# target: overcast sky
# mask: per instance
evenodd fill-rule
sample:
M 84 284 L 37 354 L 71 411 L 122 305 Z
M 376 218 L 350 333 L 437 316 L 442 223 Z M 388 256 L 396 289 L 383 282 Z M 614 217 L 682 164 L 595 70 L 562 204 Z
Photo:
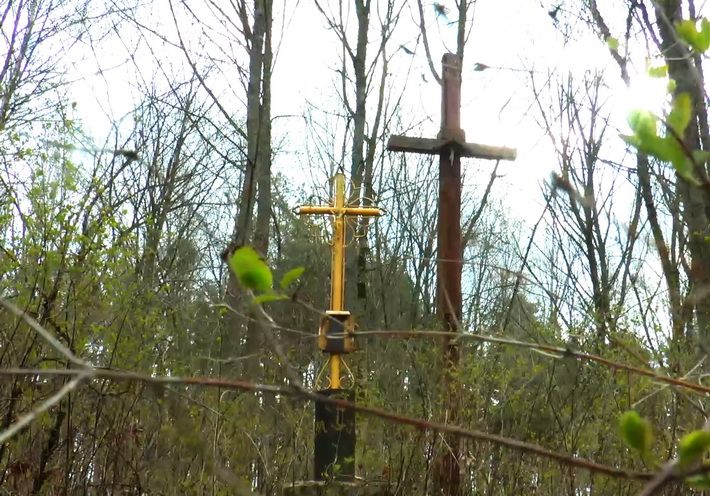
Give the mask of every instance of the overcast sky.
M 567 42 L 548 14 L 551 4 L 532 0 L 477 0 L 471 34 L 465 53 L 462 95 L 462 123 L 468 141 L 518 148 L 518 159 L 499 168 L 505 176 L 494 189 L 494 195 L 503 198 L 513 217 L 530 222 L 538 218 L 542 205 L 541 186 L 557 165 L 550 142 L 539 125 L 539 116 L 530 83 L 531 71 L 538 87 L 550 86 L 550 71 L 560 75 L 570 72 L 581 76 L 587 71 L 606 70 L 612 90 L 608 105 L 615 126 L 624 131 L 626 116 L 631 107 L 652 101 L 663 102 L 665 82 L 651 80 L 645 76 L 645 62 L 634 61 L 634 83 L 631 91 L 624 88 L 604 44 L 581 25 Z M 179 50 L 152 37 L 142 40 L 128 25 L 121 27 L 122 41 L 111 35 L 90 49 L 88 42 L 73 63 L 74 71 L 84 78 L 73 87 L 72 96 L 78 103 L 78 114 L 98 138 L 108 130 L 110 121 L 129 113 L 139 97 L 137 81 L 159 76 L 162 71 L 190 74 Z M 309 102 L 335 109 L 337 104 L 334 87 L 339 77 L 335 71 L 339 64 L 338 41 L 311 0 L 277 3 L 274 39 L 278 49 L 273 82 L 273 116 L 300 116 L 308 110 Z M 423 135 L 434 137 L 439 129 L 440 89 L 430 74 L 422 45 L 418 43 L 416 2 L 407 2 L 391 50 L 401 44 L 416 51 L 414 57 L 399 49 L 390 67 L 394 80 L 405 86 L 405 111 L 421 114 Z M 308 137 L 302 118 L 282 117 L 274 121 L 274 140 L 284 139 L 285 149 L 276 157 L 275 168 L 307 190 L 318 187 L 315 183 L 324 180 L 320 174 L 304 174 L 304 140 Z M 432 2 L 425 2 L 428 32 L 437 70 L 442 53 L 455 47 L 455 27 L 434 14 Z M 143 11 L 143 23 L 156 27 L 170 40 L 177 41 L 170 11 L 161 2 Z M 466 184 L 471 187 L 487 182 L 490 164 L 484 161 L 465 161 Z M 192 24 L 181 22 L 181 30 L 188 43 L 199 39 Z M 222 79 L 227 87 L 238 76 L 227 67 Z M 87 62 L 98 55 L 104 70 L 95 76 L 95 63 Z M 133 64 L 125 63 L 129 52 L 135 57 L 141 70 L 136 72 Z M 483 71 L 474 71 L 476 62 L 492 67 Z M 163 58 L 163 68 L 157 69 L 155 57 Z M 237 115 L 242 110 L 237 100 L 232 100 Z M 562 14 L 573 20 L 576 14 L 566 10 Z M 619 140 L 615 146 L 624 149 Z

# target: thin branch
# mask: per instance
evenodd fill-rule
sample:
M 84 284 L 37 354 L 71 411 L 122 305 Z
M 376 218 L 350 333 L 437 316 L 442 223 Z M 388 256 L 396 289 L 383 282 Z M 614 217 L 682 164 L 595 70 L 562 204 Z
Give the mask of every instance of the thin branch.
M 496 178 L 498 178 L 497 171 L 500 164 L 500 160 L 497 160 L 494 167 L 489 180 L 479 203 L 479 205 L 469 221 L 465 234 L 463 236 L 463 243 L 464 251 L 473 234 L 473 230 L 476 226 L 480 217 L 488 203 L 489 196 Z
M 453 337 L 458 340 L 469 339 L 484 342 L 507 345 L 535 350 L 553 358 L 562 358 L 568 356 L 572 356 L 584 361 L 598 363 L 616 370 L 621 370 L 650 378 L 657 382 L 685 388 L 704 393 L 710 393 L 710 387 L 657 373 L 649 370 L 610 360 L 601 356 L 578 351 L 568 348 L 537 343 L 520 341 L 512 339 L 470 333 L 453 333 L 445 331 L 435 331 L 417 330 L 413 331 L 379 330 L 377 331 L 358 331 L 355 336 L 389 336 L 410 338 L 415 337 Z
M 420 20 L 420 29 L 422 36 L 423 43 L 425 50 L 426 56 L 431 72 L 437 83 L 442 84 L 442 80 L 436 69 L 432 59 L 427 35 L 424 17 L 422 2 L 421 0 L 417 0 L 417 2 Z
M 179 46 L 192 70 L 201 85 L 209 95 L 224 117 L 232 127 L 243 139 L 247 139 L 246 133 L 241 128 L 232 118 L 231 116 L 223 106 L 217 97 L 208 85 L 203 77 L 200 73 L 196 65 L 190 56 L 182 37 L 178 22 L 173 6 L 172 1 L 169 1 L 169 5 L 179 41 Z M 243 154 L 244 152 L 240 149 Z
M 610 53 L 619 67 L 622 79 L 627 86 L 630 84 L 630 80 L 627 68 L 627 62 L 619 53 L 618 48 L 615 47 L 607 42 L 611 37 L 611 33 L 598 8 L 596 1 L 592 0 L 589 5 L 593 19 L 603 38 L 603 40 L 607 45 Z

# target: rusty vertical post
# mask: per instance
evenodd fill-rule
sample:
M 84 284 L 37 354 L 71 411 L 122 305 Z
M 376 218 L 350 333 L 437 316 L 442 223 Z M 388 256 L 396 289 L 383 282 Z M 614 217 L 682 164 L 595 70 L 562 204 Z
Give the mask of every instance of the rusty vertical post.
M 461 218 L 461 168 L 460 164 L 461 154 L 457 149 L 452 147 L 449 152 L 440 154 L 439 179 L 438 244 L 438 261 L 437 268 L 438 274 L 437 301 L 438 311 L 446 329 L 456 332 L 461 316 L 462 308 L 461 285 L 462 261 Z M 443 60 L 442 109 L 442 120 L 439 138 L 445 139 L 464 140 L 464 132 L 460 127 L 461 62 L 459 58 L 452 54 L 445 54 Z
M 445 331 L 457 332 L 462 314 L 461 277 L 462 273 L 461 206 L 461 180 L 460 151 L 453 147 L 448 152 L 440 154 L 439 181 L 438 235 L 438 261 L 437 310 Z M 461 64 L 461 59 L 453 54 L 444 54 L 442 61 L 442 120 L 439 138 L 449 140 L 464 141 L 465 137 L 460 125 Z M 435 479 L 437 488 L 445 495 L 450 496 L 459 494 L 460 480 L 459 461 L 460 443 L 458 436 L 447 435 L 437 458 Z M 459 361 L 459 349 L 452 339 L 446 338 L 444 345 L 444 398 L 447 398 L 446 410 L 448 423 L 457 424 L 459 417 L 458 393 L 455 371 Z
M 442 99 L 441 126 L 439 138 L 443 139 L 452 140 L 462 143 L 465 141 L 465 134 L 460 125 L 461 85 L 461 59 L 455 54 L 447 53 L 442 58 Z

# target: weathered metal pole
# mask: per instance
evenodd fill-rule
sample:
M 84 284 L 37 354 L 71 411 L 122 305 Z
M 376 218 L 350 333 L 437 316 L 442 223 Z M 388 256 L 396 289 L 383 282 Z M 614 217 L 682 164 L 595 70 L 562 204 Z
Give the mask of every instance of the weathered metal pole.
M 461 202 L 461 157 L 469 157 L 499 160 L 515 160 L 516 150 L 510 148 L 489 146 L 465 141 L 465 134 L 460 125 L 461 81 L 461 58 L 454 54 L 444 54 L 442 61 L 442 117 L 440 131 L 436 139 L 401 136 L 391 136 L 388 142 L 387 150 L 431 154 L 438 154 L 440 158 L 439 175 L 439 201 L 437 239 L 438 258 L 437 263 L 437 311 L 445 330 L 458 332 L 462 313 L 461 279 L 462 275 Z M 459 437 L 447 434 L 435 462 L 435 482 L 437 494 L 452 496 L 460 494 L 460 473 L 459 468 L 460 446 Z M 444 397 L 447 423 L 455 424 L 459 422 L 461 405 L 457 402 L 461 396 L 456 375 L 456 367 L 459 361 L 459 350 L 454 340 L 448 338 L 444 344 Z
M 437 310 L 445 331 L 457 332 L 462 314 L 461 278 L 462 270 L 461 205 L 461 180 L 460 151 L 452 147 L 448 153 L 440 153 L 439 178 L 438 241 L 438 261 Z M 438 138 L 465 142 L 465 136 L 460 124 L 461 62 L 459 58 L 451 53 L 443 56 L 442 85 L 442 117 L 441 128 Z M 444 495 L 459 495 L 460 475 L 458 460 L 460 453 L 460 439 L 453 435 L 447 435 L 437 460 L 435 478 L 436 485 Z M 445 345 L 444 397 L 446 402 L 447 423 L 458 424 L 460 407 L 457 400 L 460 396 L 454 371 L 459 361 L 459 351 L 454 339 L 447 339 Z
M 331 310 L 336 311 L 340 311 L 344 310 L 345 264 L 345 221 L 344 214 L 340 213 L 334 217 L 334 231 L 332 243 L 331 291 Z M 340 354 L 331 354 L 329 358 L 330 374 L 330 385 L 331 389 L 340 389 Z M 334 205 L 336 209 L 341 211 L 345 205 L 345 178 L 343 174 L 337 174 L 334 181 L 335 185 Z

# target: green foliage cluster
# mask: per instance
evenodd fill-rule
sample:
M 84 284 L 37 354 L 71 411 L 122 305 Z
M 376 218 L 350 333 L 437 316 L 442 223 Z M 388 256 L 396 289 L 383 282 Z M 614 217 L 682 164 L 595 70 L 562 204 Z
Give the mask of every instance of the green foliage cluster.
M 628 122 L 633 134 L 621 136 L 626 142 L 640 151 L 662 161 L 671 163 L 678 175 L 696 187 L 701 185 L 695 176 L 694 169 L 697 164 L 706 162 L 710 157 L 708 150 L 689 150 L 684 143 L 685 132 L 694 115 L 693 98 L 688 92 L 677 92 L 675 80 L 669 80 L 668 90 L 673 96 L 670 112 L 663 120 L 646 110 L 633 110 L 629 116 Z M 675 28 L 678 37 L 696 51 L 702 54 L 710 48 L 710 21 L 703 17 L 700 21 L 700 31 L 695 20 L 683 20 L 676 23 Z M 649 76 L 663 78 L 668 76 L 668 65 L 649 68 Z M 658 129 L 659 120 L 664 124 L 665 132 L 659 136 Z
M 660 468 L 657 458 L 652 452 L 653 442 L 652 424 L 646 419 L 642 418 L 636 411 L 630 410 L 620 416 L 619 423 L 620 433 L 625 443 L 637 453 L 645 463 L 653 467 Z M 706 455 L 710 449 L 710 432 L 706 430 L 696 430 L 686 434 L 680 438 L 677 448 L 678 457 L 676 464 L 676 472 L 680 473 L 698 468 L 705 460 Z M 710 476 L 705 474 L 686 476 L 686 482 L 692 487 L 700 489 L 710 489 Z
M 259 293 L 253 299 L 254 303 L 259 304 L 286 299 L 288 299 L 287 295 L 273 291 L 273 276 L 271 270 L 265 261 L 253 248 L 246 246 L 236 250 L 229 259 L 229 265 L 243 288 Z M 279 288 L 284 291 L 297 281 L 305 271 L 305 267 L 300 266 L 292 269 L 285 273 L 279 282 Z
M 675 26 L 678 36 L 691 47 L 698 52 L 703 53 L 707 51 L 710 47 L 710 21 L 703 17 L 700 21 L 700 30 L 698 30 L 698 22 L 694 20 L 684 20 L 677 22 Z
M 664 122 L 668 132 L 659 137 L 658 130 L 658 118 L 649 111 L 641 110 L 633 111 L 629 117 L 628 123 L 634 134 L 629 136 L 621 135 L 625 141 L 639 150 L 660 160 L 671 163 L 680 177 L 695 185 L 700 185 L 693 172 L 695 163 L 707 160 L 710 156 L 708 152 L 699 150 L 689 151 L 683 145 L 682 138 L 691 119 L 692 113 L 692 103 L 690 95 L 686 93 L 681 93 L 674 98 L 671 110 Z

